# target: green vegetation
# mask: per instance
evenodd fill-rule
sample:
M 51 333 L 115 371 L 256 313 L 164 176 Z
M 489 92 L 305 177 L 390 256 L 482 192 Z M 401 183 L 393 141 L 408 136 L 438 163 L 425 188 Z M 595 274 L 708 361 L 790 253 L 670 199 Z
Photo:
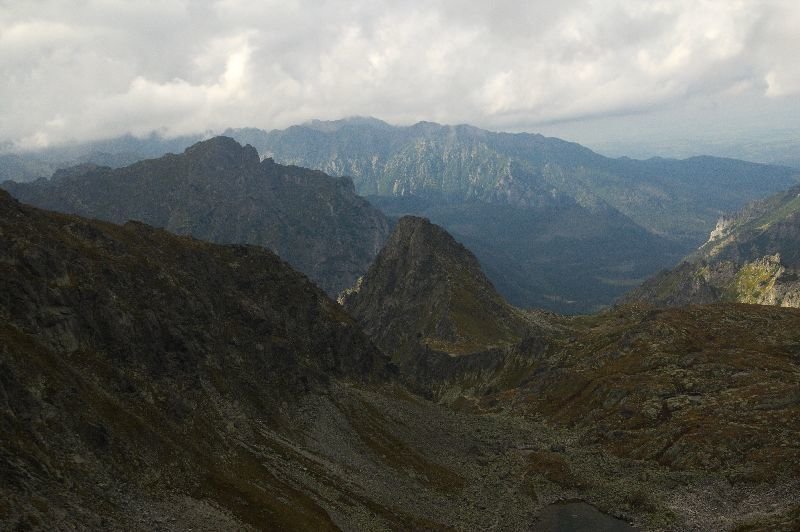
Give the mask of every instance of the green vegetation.
M 721 301 L 792 306 L 800 305 L 800 286 L 797 273 L 800 268 L 800 188 L 795 188 L 749 205 L 734 217 L 726 220 L 724 237 L 710 240 L 682 264 L 671 271 L 656 276 L 626 297 L 626 301 L 643 301 L 659 305 L 679 305 Z
M 735 300 L 744 303 L 750 303 L 763 304 L 775 299 L 775 284 L 777 279 L 784 270 L 780 263 L 779 257 L 775 257 L 773 261 L 769 258 L 746 264 L 740 268 L 736 274 L 733 286 L 735 294 Z

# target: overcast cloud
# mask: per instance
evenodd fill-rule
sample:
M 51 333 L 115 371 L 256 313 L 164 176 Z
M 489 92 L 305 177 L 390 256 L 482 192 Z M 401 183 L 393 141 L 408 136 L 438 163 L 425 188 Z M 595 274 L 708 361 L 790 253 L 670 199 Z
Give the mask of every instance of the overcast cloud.
M 535 130 L 557 123 L 588 123 L 608 117 L 643 116 L 697 108 L 699 102 L 721 102 L 735 110 L 730 116 L 748 115 L 742 109 L 770 107 L 783 128 L 797 118 L 800 98 L 800 4 L 797 0 L 551 1 L 370 1 L 145 0 L 131 1 L 113 0 L 0 0 L 0 141 L 31 147 L 157 130 L 169 136 L 243 126 L 279 128 L 314 118 L 330 119 L 353 115 L 372 115 L 397 124 L 422 120 L 473 124 L 494 129 Z

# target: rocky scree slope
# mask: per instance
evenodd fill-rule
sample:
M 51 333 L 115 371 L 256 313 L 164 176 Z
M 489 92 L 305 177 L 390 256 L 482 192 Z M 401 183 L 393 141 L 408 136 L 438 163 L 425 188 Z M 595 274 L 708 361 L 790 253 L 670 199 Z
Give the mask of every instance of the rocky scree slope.
M 340 302 L 384 351 L 401 360 L 420 347 L 457 355 L 510 345 L 522 339 L 530 325 L 525 313 L 505 302 L 482 271 L 474 255 L 445 231 L 425 218 L 407 216 L 400 219 L 385 245 L 364 277 L 340 297 Z
M 2 185 L 20 200 L 41 207 L 120 223 L 130 220 L 137 220 L 175 232 L 219 243 L 248 243 L 270 248 L 297 269 L 305 273 L 332 295 L 351 285 L 366 270 L 388 235 L 388 225 L 385 217 L 365 200 L 356 195 L 350 179 L 330 177 L 320 172 L 276 164 L 270 159 L 261 160 L 252 146 L 243 147 L 230 138 L 218 137 L 192 145 L 181 155 L 169 155 L 118 169 L 95 167 L 57 172 L 50 180 L 42 179 L 30 184 L 6 182 Z
M 639 301 L 661 306 L 678 306 L 693 303 L 706 303 L 724 301 L 793 307 L 800 307 L 800 187 L 795 187 L 766 199 L 753 203 L 734 215 L 721 218 L 707 242 L 674 269 L 660 273 L 626 296 L 623 301 Z

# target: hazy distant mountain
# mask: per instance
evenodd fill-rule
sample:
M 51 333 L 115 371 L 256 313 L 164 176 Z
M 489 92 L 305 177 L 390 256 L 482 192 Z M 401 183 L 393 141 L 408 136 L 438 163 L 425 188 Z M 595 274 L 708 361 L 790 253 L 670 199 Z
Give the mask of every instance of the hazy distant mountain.
M 49 177 L 57 169 L 57 165 L 52 164 L 35 157 L 15 154 L 5 154 L 0 156 L 0 182 L 8 180 L 12 180 L 20 182 L 26 182 L 34 180 L 40 177 Z
M 696 157 L 682 161 L 656 158 L 644 161 L 607 158 L 577 144 L 533 134 L 495 133 L 468 126 L 446 126 L 425 122 L 408 127 L 395 127 L 371 118 L 355 118 L 330 122 L 319 121 L 269 132 L 257 129 L 228 130 L 227 134 L 282 163 L 317 168 L 330 174 L 352 176 L 358 192 L 395 218 L 407 214 L 424 216 L 447 229 L 476 254 L 496 288 L 515 305 L 546 308 L 564 312 L 586 312 L 601 308 L 661 269 L 672 266 L 703 241 L 720 214 L 741 208 L 745 203 L 794 185 L 797 170 L 711 157 Z M 155 134 L 142 139 L 129 136 L 111 140 L 47 150 L 37 155 L 50 160 L 66 160 L 114 166 L 112 158 L 180 151 L 199 137 L 164 139 Z
M 611 138 L 592 143 L 592 147 L 605 154 L 616 154 L 639 158 L 645 158 L 652 154 L 680 158 L 690 157 L 699 154 L 712 155 L 785 166 L 800 170 L 800 131 L 796 129 L 771 129 L 751 130 L 745 134 L 737 133 L 722 135 L 717 132 L 705 132 L 700 139 L 695 137 L 701 132 L 694 131 L 690 133 L 696 138 L 688 139 L 673 138 L 668 140 L 657 140 L 640 137 L 633 143 Z
M 220 243 L 248 243 L 261 245 L 274 250 L 285 260 L 312 278 L 332 295 L 352 284 L 366 270 L 388 235 L 388 225 L 385 217 L 365 200 L 356 195 L 350 179 L 328 176 L 320 172 L 276 164 L 270 159 L 260 161 L 257 151 L 250 146 L 243 147 L 230 138 L 218 137 L 194 145 L 180 155 L 169 155 L 118 169 L 88 166 L 56 173 L 53 179 L 26 184 L 7 182 L 2 185 L 21 200 L 41 207 L 119 222 L 138 220 L 176 232 Z
M 681 305 L 725 301 L 796 307 L 800 307 L 800 204 L 800 187 L 794 187 L 770 198 L 752 203 L 735 215 L 721 218 L 708 241 L 685 261 L 672 270 L 663 272 L 648 281 L 624 299 L 630 301 L 643 301 L 659 305 Z
M 15 153 L 8 152 L 0 155 L 0 182 L 7 180 L 27 182 L 43 177 L 49 177 L 57 170 L 81 164 L 92 164 L 117 168 L 123 167 L 145 159 L 156 158 L 168 153 L 180 153 L 189 146 L 201 140 L 204 136 L 196 135 L 166 138 L 156 133 L 143 137 L 136 137 L 132 135 L 125 135 L 110 139 L 62 145 L 46 148 Z
M 263 154 L 275 157 L 277 161 L 321 169 L 332 175 L 352 175 L 358 192 L 368 195 L 445 195 L 451 198 L 517 205 L 536 205 L 550 195 L 566 195 L 585 206 L 604 202 L 656 233 L 689 240 L 703 239 L 721 213 L 739 208 L 746 202 L 789 187 L 798 180 L 798 170 L 712 157 L 696 157 L 684 160 L 660 159 L 639 160 L 606 158 L 578 144 L 534 134 L 495 133 L 468 126 L 446 126 L 425 122 L 408 127 L 394 127 L 374 119 L 350 119 L 331 122 L 316 122 L 267 133 L 256 130 L 237 130 L 230 133 L 236 138 L 245 138 Z
M 747 202 L 787 188 L 796 182 L 798 170 L 713 157 L 694 157 L 684 160 L 654 158 L 642 161 L 625 158 L 609 159 L 575 143 L 533 134 L 494 133 L 469 126 L 443 126 L 425 121 L 409 127 L 395 127 L 373 118 L 353 118 L 335 121 L 318 121 L 271 132 L 253 128 L 231 129 L 225 134 L 257 148 L 261 156 L 273 156 L 278 162 L 319 169 L 331 175 L 351 175 L 360 195 L 411 195 L 446 194 L 454 197 L 506 202 L 517 205 L 538 201 L 542 194 L 564 193 L 587 205 L 603 200 L 647 228 L 676 237 L 703 238 L 721 213 L 738 209 Z M 23 179 L 48 176 L 40 173 L 84 162 L 115 167 L 169 153 L 179 153 L 204 137 L 200 135 L 166 138 L 154 133 L 145 137 L 126 136 L 80 144 L 72 144 L 9 156 L 9 162 L 0 160 L 0 178 L 18 180 L 12 166 L 25 165 L 41 169 L 25 171 Z

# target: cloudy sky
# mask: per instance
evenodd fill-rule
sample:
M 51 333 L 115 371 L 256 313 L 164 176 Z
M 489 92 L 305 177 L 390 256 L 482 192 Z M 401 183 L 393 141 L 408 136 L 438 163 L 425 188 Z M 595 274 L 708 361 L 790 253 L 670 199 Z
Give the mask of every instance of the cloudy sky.
M 777 131 L 777 137 L 797 134 L 800 115 L 800 3 L 796 0 L 555 0 L 468 2 L 457 0 L 360 0 L 341 2 L 318 0 L 0 0 L 0 142 L 26 148 L 157 130 L 168 136 L 243 126 L 278 128 L 315 118 L 328 119 L 367 114 L 401 125 L 421 120 L 472 124 L 496 130 L 540 131 L 590 143 L 647 137 L 651 141 Z

